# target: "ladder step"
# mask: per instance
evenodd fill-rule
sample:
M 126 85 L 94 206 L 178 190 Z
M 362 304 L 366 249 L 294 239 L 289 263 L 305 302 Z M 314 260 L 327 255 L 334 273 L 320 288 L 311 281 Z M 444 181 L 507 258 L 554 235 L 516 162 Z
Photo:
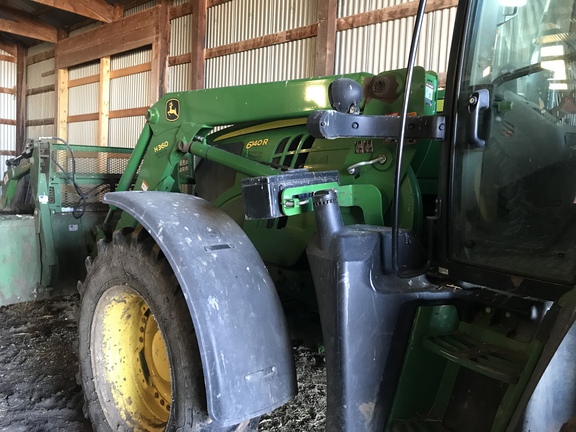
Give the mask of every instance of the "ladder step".
M 425 336 L 422 344 L 429 350 L 453 362 L 487 376 L 509 384 L 517 383 L 528 359 L 527 355 L 523 352 L 510 350 L 478 340 L 463 332 L 455 332 L 450 334 Z

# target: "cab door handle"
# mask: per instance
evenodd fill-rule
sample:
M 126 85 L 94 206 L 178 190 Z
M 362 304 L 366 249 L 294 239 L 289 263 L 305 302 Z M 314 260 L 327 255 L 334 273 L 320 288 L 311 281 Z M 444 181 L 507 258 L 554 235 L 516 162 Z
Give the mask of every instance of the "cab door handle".
M 471 146 L 482 150 L 486 144 L 485 140 L 478 136 L 479 122 L 480 112 L 488 108 L 490 104 L 490 94 L 488 89 L 479 89 L 470 96 L 468 100 L 468 114 L 466 128 L 466 140 Z

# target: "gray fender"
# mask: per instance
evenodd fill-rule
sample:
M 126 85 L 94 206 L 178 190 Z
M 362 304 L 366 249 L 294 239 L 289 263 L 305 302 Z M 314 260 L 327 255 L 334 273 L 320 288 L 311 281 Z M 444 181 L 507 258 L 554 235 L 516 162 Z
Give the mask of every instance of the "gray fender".
M 286 402 L 296 394 L 296 383 L 293 356 L 284 315 L 275 287 L 265 266 L 255 248 L 240 227 L 225 213 L 203 199 L 185 194 L 149 191 L 111 192 L 105 195 L 104 202 L 118 207 L 133 216 L 154 238 L 167 258 L 178 279 L 189 308 L 199 343 L 207 393 L 208 411 L 212 419 L 223 426 L 228 426 L 270 411 Z

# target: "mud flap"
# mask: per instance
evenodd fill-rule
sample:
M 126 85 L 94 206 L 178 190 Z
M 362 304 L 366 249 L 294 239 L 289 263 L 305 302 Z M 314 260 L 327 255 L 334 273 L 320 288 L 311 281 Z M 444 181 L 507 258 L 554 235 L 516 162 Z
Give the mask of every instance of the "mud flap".
M 255 248 L 239 226 L 226 214 L 205 200 L 191 195 L 174 193 L 134 191 L 107 193 L 103 201 L 126 211 L 147 229 L 162 249 L 177 277 L 186 299 L 196 331 L 203 365 L 209 414 L 214 421 L 225 426 L 234 424 L 270 411 L 291 399 L 297 393 L 293 356 L 283 311 L 271 278 Z

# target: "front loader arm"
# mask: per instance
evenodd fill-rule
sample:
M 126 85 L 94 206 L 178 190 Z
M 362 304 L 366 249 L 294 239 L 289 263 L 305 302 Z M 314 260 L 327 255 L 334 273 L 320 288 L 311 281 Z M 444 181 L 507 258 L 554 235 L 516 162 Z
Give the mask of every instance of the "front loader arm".
M 276 175 L 279 171 L 249 159 L 235 155 L 210 145 L 205 138 L 217 126 L 234 125 L 306 117 L 315 111 L 330 108 L 327 88 L 336 77 L 319 78 L 201 90 L 168 94 L 149 109 L 146 115 L 147 121 L 116 191 L 128 191 L 133 184 L 133 190 L 179 192 L 178 165 L 187 153 L 223 164 L 250 176 Z M 352 74 L 347 77 L 362 85 L 373 76 L 369 74 Z M 136 222 L 128 215 L 122 215 L 118 228 L 125 226 L 134 226 Z M 107 220 L 111 219 L 111 212 Z

